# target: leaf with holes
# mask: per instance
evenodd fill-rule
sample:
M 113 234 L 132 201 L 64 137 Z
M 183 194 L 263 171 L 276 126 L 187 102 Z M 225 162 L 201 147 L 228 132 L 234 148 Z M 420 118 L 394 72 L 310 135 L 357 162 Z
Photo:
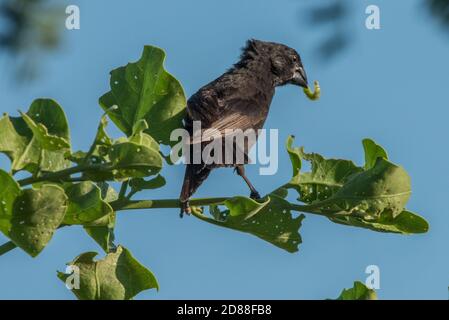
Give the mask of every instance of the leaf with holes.
M 161 49 L 151 46 L 145 46 L 143 53 L 139 61 L 112 71 L 110 81 L 111 91 L 102 96 L 99 101 L 101 106 L 104 110 L 109 110 L 114 106 L 118 106 L 109 112 L 109 116 L 113 121 L 126 135 L 130 136 L 136 123 L 142 119 L 146 120 L 149 127 L 146 131 L 157 141 L 167 145 L 175 144 L 170 139 L 170 134 L 174 129 L 182 127 L 182 121 L 185 112 L 186 100 L 182 87 L 178 81 L 164 69 L 165 52 Z
M 364 140 L 365 157 L 366 161 L 365 168 L 357 167 L 352 161 L 335 159 L 326 159 L 319 154 L 306 154 L 302 148 L 292 148 L 293 139 L 291 136 L 287 141 L 287 150 L 290 156 L 293 167 L 293 176 L 291 180 L 286 186 L 296 190 L 299 194 L 299 200 L 309 205 L 309 209 L 321 213 L 327 214 L 331 221 L 342 224 L 366 228 L 376 231 L 400 233 L 404 234 L 413 233 L 422 233 L 428 230 L 427 222 L 423 218 L 404 210 L 411 193 L 411 185 L 409 176 L 403 168 L 388 161 L 386 151 L 369 138 Z M 311 172 L 300 172 L 302 160 L 311 161 Z
M 34 137 L 39 144 L 41 148 L 46 150 L 53 151 L 57 151 L 63 149 L 69 149 L 70 145 L 67 140 L 61 137 L 54 135 L 49 134 L 48 130 L 43 124 L 34 122 L 34 120 L 25 113 L 20 112 L 23 119 L 33 133 Z
M 290 203 L 277 195 L 272 194 L 261 202 L 244 197 L 236 197 L 223 202 L 228 210 L 221 211 L 215 206 L 210 207 L 212 218 L 207 217 L 203 215 L 199 215 L 200 218 L 216 225 L 240 231 L 254 235 L 272 244 L 289 252 L 294 252 L 298 251 L 298 246 L 302 241 L 299 232 L 304 215 L 293 217 L 290 207 Z
M 44 185 L 37 189 L 30 189 L 24 190 L 16 198 L 14 202 L 8 228 L 1 231 L 17 245 L 33 257 L 37 256 L 45 247 L 51 239 L 54 233 L 63 221 L 67 206 L 67 198 L 63 189 L 55 185 Z
M 287 141 L 287 150 L 290 156 L 293 168 L 293 176 L 288 185 L 289 188 L 293 188 L 298 192 L 299 196 L 298 200 L 308 204 L 320 201 L 326 200 L 340 190 L 349 179 L 354 175 L 362 172 L 363 170 L 355 165 L 352 161 L 336 159 L 326 159 L 320 155 L 315 153 L 308 154 L 304 152 L 303 148 L 293 148 L 292 146 L 294 139 L 290 136 Z M 301 164 L 303 160 L 311 162 L 311 172 L 300 172 L 301 168 Z
M 13 207 L 16 198 L 20 195 L 21 191 L 20 187 L 11 175 L 0 169 L 0 231 L 7 235 L 11 229 L 12 225 Z
M 158 151 L 149 147 L 130 142 L 126 142 L 122 143 L 116 144 L 110 149 L 109 158 L 112 164 L 111 168 L 115 179 L 121 180 L 126 179 L 131 177 L 136 178 L 141 178 L 157 174 L 162 168 L 162 158 Z
M 0 152 L 4 153 L 8 156 L 12 163 L 11 168 L 12 172 L 24 170 L 34 173 L 38 171 L 56 171 L 64 169 L 70 165 L 70 161 L 65 158 L 65 154 L 70 151 L 70 139 L 68 126 L 65 114 L 61 107 L 55 101 L 48 99 L 37 99 L 32 104 L 28 112 L 19 118 L 5 115 L 0 119 Z
M 116 251 L 108 254 L 104 259 L 96 261 L 94 259 L 97 253 L 93 252 L 86 252 L 67 265 L 75 266 L 79 269 L 80 281 L 79 289 L 73 289 L 72 292 L 81 300 L 129 300 L 144 290 L 155 289 L 159 290 L 159 285 L 153 273 L 137 261 L 126 248 L 119 246 Z M 58 278 L 65 282 L 70 275 L 58 271 Z
M 327 204 L 335 210 L 348 212 L 356 216 L 360 216 L 367 220 L 372 220 L 379 219 L 382 213 L 387 213 L 395 218 L 403 211 L 411 193 L 411 187 L 410 178 L 403 168 L 393 164 L 382 158 L 378 158 L 375 165 L 370 169 L 352 177 L 348 182 L 330 198 L 322 202 L 325 206 Z

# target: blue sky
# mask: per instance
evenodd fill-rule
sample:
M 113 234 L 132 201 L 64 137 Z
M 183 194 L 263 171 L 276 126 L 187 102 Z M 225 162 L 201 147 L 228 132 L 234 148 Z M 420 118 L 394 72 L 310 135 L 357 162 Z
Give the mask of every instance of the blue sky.
M 290 254 L 252 236 L 215 227 L 190 217 L 179 219 L 177 210 L 157 210 L 120 213 L 116 231 L 117 242 L 129 248 L 139 260 L 156 274 L 161 288 L 160 292 L 147 291 L 137 297 L 147 299 L 182 298 L 218 298 L 317 299 L 337 297 L 342 288 L 351 286 L 354 280 L 365 280 L 365 267 L 374 264 L 380 267 L 381 277 L 378 295 L 381 299 L 448 299 L 449 259 L 447 248 L 449 237 L 449 216 L 447 205 L 449 190 L 448 108 L 449 36 L 426 14 L 421 1 L 353 1 L 351 14 L 346 24 L 353 42 L 349 48 L 328 62 L 317 57 L 316 47 L 333 26 L 318 27 L 307 22 L 303 14 L 313 1 L 278 0 L 224 1 L 197 0 L 140 1 L 72 0 L 81 8 L 81 31 L 63 31 L 65 45 L 56 52 L 42 57 L 40 77 L 36 81 L 19 86 L 11 80 L 12 74 L 4 71 L 0 76 L 0 110 L 14 115 L 17 109 L 26 110 L 34 98 L 49 97 L 56 99 L 65 109 L 70 122 L 74 149 L 87 149 L 92 139 L 102 112 L 96 101 L 108 88 L 110 70 L 138 59 L 145 44 L 157 45 L 167 51 L 166 68 L 180 80 L 188 96 L 224 72 L 238 57 L 240 48 L 249 37 L 285 43 L 300 52 L 310 79 L 319 79 L 323 93 L 321 101 L 311 104 L 296 87 L 278 88 L 267 123 L 266 128 L 278 128 L 281 142 L 290 134 L 296 134 L 296 143 L 325 156 L 352 159 L 361 165 L 363 161 L 362 139 L 369 136 L 385 147 L 393 161 L 404 166 L 411 176 L 413 192 L 408 208 L 423 215 L 430 222 L 430 232 L 424 235 L 404 236 L 378 233 L 334 224 L 321 217 L 307 216 L 301 229 L 302 243 L 297 253 Z M 33 260 L 18 249 L 0 258 L 0 298 L 73 299 L 72 295 L 56 277 L 56 270 L 63 270 L 66 264 L 83 251 L 102 251 L 80 228 L 71 228 L 58 233 L 40 256 Z M 216 170 L 196 194 L 201 197 L 247 195 L 247 187 L 230 169 Z M 275 176 L 258 176 L 258 166 L 248 166 L 248 174 L 262 194 L 290 179 L 291 169 L 287 154 L 280 149 L 280 170 Z M 163 189 L 141 194 L 141 198 L 175 198 L 179 194 L 184 168 L 176 165 L 163 171 L 168 183 Z M 365 6 L 376 3 L 381 9 L 382 30 L 372 31 L 365 29 Z M 5 168 L 9 163 L 0 155 L 0 165 Z M 7 239 L 0 235 L 1 243 Z

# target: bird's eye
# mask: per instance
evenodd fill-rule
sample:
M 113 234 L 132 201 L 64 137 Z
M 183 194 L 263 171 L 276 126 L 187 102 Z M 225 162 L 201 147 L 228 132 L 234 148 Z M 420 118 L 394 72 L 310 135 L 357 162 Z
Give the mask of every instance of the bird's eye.
M 298 60 L 296 56 L 293 56 L 293 61 L 296 62 Z

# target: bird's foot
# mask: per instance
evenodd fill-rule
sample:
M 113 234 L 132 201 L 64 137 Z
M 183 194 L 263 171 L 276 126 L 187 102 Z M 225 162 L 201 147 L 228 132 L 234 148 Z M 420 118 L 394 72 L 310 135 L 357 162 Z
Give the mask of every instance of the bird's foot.
M 260 194 L 256 191 L 252 191 L 250 195 L 250 198 L 254 200 L 257 200 L 261 199 L 261 198 Z
M 186 202 L 181 202 L 180 218 L 183 218 L 185 212 L 188 215 L 192 214 L 191 213 L 191 208 L 189 202 L 190 201 L 184 201 Z

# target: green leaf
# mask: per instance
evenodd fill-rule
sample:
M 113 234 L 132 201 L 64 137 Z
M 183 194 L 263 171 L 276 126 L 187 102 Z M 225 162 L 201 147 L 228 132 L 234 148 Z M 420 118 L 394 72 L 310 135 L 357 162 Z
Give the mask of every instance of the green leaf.
M 100 188 L 92 182 L 88 181 L 75 184 L 70 184 L 65 187 L 65 191 L 68 198 L 68 208 L 63 223 L 70 225 L 84 225 L 95 221 L 105 216 L 113 213 L 113 210 L 109 204 L 102 199 Z
M 12 163 L 11 168 L 13 173 L 23 170 L 35 173 L 39 170 L 48 172 L 61 170 L 67 168 L 71 163 L 65 159 L 65 154 L 70 151 L 70 139 L 67 121 L 63 110 L 55 101 L 47 99 L 37 99 L 32 104 L 27 114 L 22 114 L 22 118 L 11 117 L 4 115 L 0 120 L 0 152 L 5 153 L 10 159 Z
M 33 133 L 34 136 L 37 141 L 42 149 L 53 151 L 57 151 L 62 149 L 66 149 L 70 148 L 69 142 L 65 139 L 61 137 L 54 135 L 49 134 L 48 130 L 43 124 L 34 122 L 32 118 L 27 115 L 27 114 L 20 112 L 23 119 Z
M 141 178 L 139 178 L 131 179 L 129 184 L 131 188 L 133 193 L 135 193 L 144 190 L 157 189 L 162 187 L 165 186 L 166 182 L 165 178 L 163 176 L 159 175 L 154 178 L 147 181 Z
M 114 142 L 109 136 L 106 131 L 106 128 L 108 123 L 107 116 L 103 115 L 98 126 L 96 135 L 91 147 L 88 152 L 78 151 L 66 157 L 73 162 L 79 165 L 88 163 L 89 164 L 98 164 L 108 162 L 109 160 L 107 157 L 108 153 Z
M 107 115 L 103 115 L 101 119 L 97 129 L 97 133 L 95 138 L 94 141 L 94 145 L 112 146 L 113 142 L 113 140 L 111 139 L 106 131 L 107 126 L 108 122 Z
M 210 210 L 213 218 L 202 216 L 200 218 L 213 224 L 251 234 L 289 252 L 294 252 L 298 251 L 298 246 L 302 241 L 299 233 L 299 229 L 304 216 L 293 217 L 290 208 L 290 203 L 282 198 L 272 194 L 262 202 L 258 202 L 249 198 L 243 197 L 237 197 L 227 200 L 224 204 L 229 210 L 220 211 L 216 206 L 211 206 Z
M 292 165 L 293 172 L 292 176 L 295 177 L 299 174 L 301 169 L 302 163 L 302 158 L 304 153 L 302 149 L 302 148 L 292 146 L 294 141 L 294 136 L 290 136 L 287 138 L 286 147 L 287 151 L 289 155 Z
M 44 185 L 39 189 L 30 189 L 24 190 L 16 197 L 8 223 L 2 222 L 2 232 L 8 237 L 17 245 L 33 257 L 37 256 L 45 247 L 51 239 L 54 233 L 63 221 L 67 206 L 66 207 L 67 198 L 63 189 L 55 185 Z M 17 194 L 17 189 L 12 187 L 13 191 Z
M 72 292 L 81 300 L 127 300 L 131 299 L 139 293 L 145 290 L 151 289 L 155 289 L 159 290 L 159 285 L 153 273 L 138 262 L 125 247 L 119 246 L 115 252 L 107 254 L 103 260 L 93 261 L 97 253 L 93 252 L 88 252 L 78 256 L 75 260 L 68 264 L 79 268 L 80 282 L 79 289 L 72 289 Z M 66 283 L 69 275 L 58 271 L 58 278 Z
M 388 156 L 386 152 L 380 145 L 376 144 L 373 140 L 369 139 L 365 139 L 362 141 L 365 153 L 365 169 L 371 169 L 375 164 L 378 158 L 382 158 L 386 160 L 388 160 Z
M 393 218 L 389 214 L 382 213 L 379 219 L 375 221 L 368 221 L 361 218 L 349 216 L 339 216 L 328 218 L 333 222 L 345 225 L 359 227 L 368 229 L 379 232 L 386 232 L 404 234 L 419 234 L 428 232 L 429 228 L 427 221 L 418 215 L 408 211 L 402 211 L 397 217 Z
M 107 110 L 114 106 L 119 107 L 109 112 L 109 116 L 113 121 L 126 135 L 130 136 L 136 123 L 142 119 L 146 120 L 149 127 L 146 131 L 157 141 L 169 145 L 176 143 L 170 141 L 170 134 L 174 129 L 182 127 L 182 121 L 185 112 L 186 100 L 182 87 L 178 81 L 163 68 L 165 56 L 164 50 L 151 46 L 145 46 L 142 56 L 139 61 L 112 71 L 110 81 L 111 91 L 102 96 L 99 101 L 102 108 Z
M 326 159 L 320 155 L 315 153 L 308 154 L 304 152 L 302 148 L 292 148 L 293 139 L 290 137 L 287 143 L 287 147 L 292 163 L 294 175 L 289 183 L 288 187 L 296 190 L 300 196 L 298 200 L 303 202 L 309 204 L 328 199 L 344 186 L 349 179 L 356 174 L 360 173 L 364 170 L 356 166 L 352 161 L 336 159 Z M 311 171 L 304 173 L 300 172 L 302 159 L 311 163 Z
M 145 133 L 144 134 L 144 130 L 148 129 L 148 126 L 146 121 L 142 119 L 137 122 L 136 123 L 133 129 L 133 133 L 131 137 L 130 136 L 128 140 L 137 144 L 146 146 L 147 147 L 151 149 L 154 149 L 158 151 L 160 150 L 160 146 L 158 142 L 155 140 L 149 135 Z
M 374 167 L 353 177 L 339 190 L 330 198 L 325 202 L 333 207 L 346 212 L 372 220 L 380 217 L 381 213 L 388 212 L 394 218 L 402 212 L 411 194 L 411 187 L 410 178 L 404 169 L 391 163 L 379 157 Z
M 377 296 L 375 291 L 367 287 L 362 283 L 358 281 L 355 281 L 354 284 L 353 288 L 347 289 L 343 289 L 343 290 L 337 300 L 377 300 Z
M 365 168 L 357 167 L 352 161 L 336 159 L 326 159 L 320 155 L 314 153 L 310 154 L 305 153 L 302 148 L 292 148 L 293 139 L 290 137 L 287 141 L 287 150 L 292 160 L 294 174 L 291 180 L 286 186 L 295 189 L 299 195 L 299 200 L 309 205 L 309 209 L 327 215 L 331 221 L 342 224 L 366 228 L 376 231 L 407 234 L 412 233 L 422 233 L 428 230 L 428 223 L 422 218 L 405 210 L 411 191 L 410 178 L 405 170 L 387 160 L 387 155 L 384 149 L 371 140 L 365 139 L 364 143 L 366 163 Z M 300 172 L 302 159 L 311 162 L 311 172 Z
M 246 197 L 238 196 L 225 201 L 224 204 L 229 210 L 227 213 L 230 217 L 237 217 L 241 219 L 247 220 L 255 215 L 260 211 L 268 204 L 269 204 L 271 199 L 268 199 L 264 202 L 259 202 L 252 199 Z
M 0 169 L 0 230 L 6 235 L 8 235 L 12 225 L 13 208 L 14 202 L 21 192 L 20 186 L 18 184 L 12 177 L 12 176 Z
M 157 174 L 162 169 L 162 157 L 159 151 L 159 144 L 149 135 L 143 132 L 148 126 L 145 120 L 138 121 L 131 136 L 127 138 L 123 137 L 113 141 L 109 137 L 105 131 L 107 122 L 104 116 L 98 128 L 96 137 L 92 146 L 87 153 L 80 151 L 70 155 L 69 159 L 78 164 L 83 164 L 87 163 L 94 164 L 102 164 L 105 166 L 94 171 L 90 171 L 84 172 L 83 177 L 93 181 L 97 181 L 126 180 L 130 178 L 141 178 Z
M 94 240 L 107 254 L 116 248 L 114 244 L 115 238 L 114 231 L 116 219 L 116 214 L 117 213 L 113 212 L 99 219 L 84 225 L 84 229 L 90 237 L 94 239 Z
M 36 144 L 31 144 L 32 134 L 25 122 L 20 118 L 12 118 L 5 114 L 0 120 L 0 151 L 8 156 L 12 163 L 12 171 L 15 172 L 30 166 L 32 165 L 36 166 L 39 158 L 39 154 Z
M 157 150 L 145 146 L 130 142 L 126 142 L 122 143 L 116 144 L 111 148 L 109 155 L 110 160 L 112 163 L 112 168 L 115 180 L 126 179 L 130 177 L 141 178 L 148 176 L 157 174 L 162 168 L 162 158 Z
M 116 249 L 114 242 L 115 237 L 114 232 L 115 225 L 116 219 L 116 213 L 112 211 L 111 213 L 107 215 L 89 223 L 84 225 L 84 229 L 88 235 L 94 239 L 106 253 L 108 253 Z M 103 182 L 98 184 L 99 189 L 100 187 L 101 193 L 101 197 L 104 202 L 110 203 L 118 199 L 118 193 L 108 184 Z

